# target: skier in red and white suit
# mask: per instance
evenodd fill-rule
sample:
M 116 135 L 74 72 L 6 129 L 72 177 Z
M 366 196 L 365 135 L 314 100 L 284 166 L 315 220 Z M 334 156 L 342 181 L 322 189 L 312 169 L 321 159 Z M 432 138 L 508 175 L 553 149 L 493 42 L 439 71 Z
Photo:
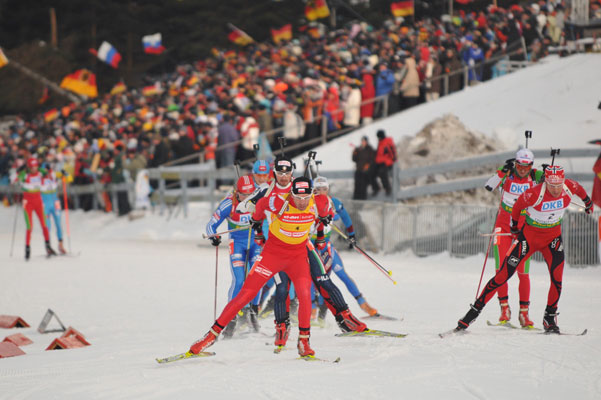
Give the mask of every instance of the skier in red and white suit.
M 262 220 L 270 213 L 269 237 L 261 254 L 253 266 L 239 293 L 225 308 L 205 336 L 191 346 L 189 352 L 197 354 L 213 344 L 219 334 L 241 308 L 247 304 L 274 274 L 284 271 L 294 283 L 299 302 L 299 310 L 298 314 L 299 328 L 298 351 L 301 356 L 310 356 L 315 355 L 309 344 L 311 308 L 311 279 L 307 254 L 307 243 L 311 226 L 317 221 L 328 224 L 329 202 L 326 195 L 313 195 L 312 183 L 308 178 L 300 177 L 293 180 L 290 194 L 265 197 L 258 201 L 252 217 L 253 227 L 257 233 L 254 240 L 260 240 Z
M 576 195 L 582 199 L 586 207 L 585 211 L 589 214 L 593 212 L 593 204 L 586 192 L 578 182 L 565 178 L 564 168 L 557 166 L 548 166 L 545 170 L 545 182 L 530 189 L 520 196 L 513 207 L 511 218 L 511 232 L 515 237 L 510 250 L 503 262 L 501 268 L 493 278 L 489 280 L 479 297 L 464 317 L 458 321 L 457 330 L 466 329 L 473 320 L 475 320 L 487 302 L 492 298 L 499 287 L 505 283 L 514 273 L 520 264 L 538 250 L 542 253 L 549 270 L 551 283 L 543 323 L 546 332 L 560 333 L 556 318 L 559 299 L 561 294 L 564 263 L 564 249 L 561 228 L 561 223 L 566 209 L 571 202 L 572 195 Z M 517 227 L 521 211 L 526 209 L 526 222 L 522 230 Z
M 510 234 L 511 215 L 513 206 L 520 195 L 542 181 L 544 171 L 533 169 L 534 155 L 529 149 L 519 149 L 514 160 L 509 158 L 504 166 L 500 167 L 494 175 L 485 183 L 485 189 L 492 191 L 499 186 L 502 193 L 501 204 L 497 215 L 494 233 L 493 249 L 495 260 L 496 271 L 498 271 L 511 245 L 512 237 L 498 234 Z M 521 263 L 518 270 L 520 307 L 519 320 L 522 327 L 533 327 L 533 322 L 529 319 L 530 280 L 529 275 L 530 259 L 526 259 L 524 263 Z M 503 324 L 509 322 L 511 315 L 508 299 L 508 285 L 504 284 L 498 289 L 497 293 L 501 309 L 499 323 Z M 518 221 L 518 227 L 522 227 L 525 221 L 524 214 Z
M 38 160 L 32 157 L 27 160 L 27 172 L 23 171 L 18 175 L 17 180 L 21 185 L 23 192 L 23 199 L 22 203 L 23 207 L 26 224 L 26 239 L 25 258 L 27 261 L 30 257 L 30 244 L 33 225 L 33 212 L 37 214 L 43 233 L 47 255 L 54 255 L 57 253 L 50 247 L 49 238 L 49 232 L 46 224 L 46 220 L 44 212 L 44 206 L 41 194 L 43 174 L 38 168 Z

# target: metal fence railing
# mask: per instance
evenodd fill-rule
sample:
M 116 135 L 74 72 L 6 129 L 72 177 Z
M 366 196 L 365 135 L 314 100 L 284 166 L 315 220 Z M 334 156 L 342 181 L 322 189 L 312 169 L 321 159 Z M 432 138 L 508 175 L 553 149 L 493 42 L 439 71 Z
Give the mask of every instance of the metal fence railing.
M 423 205 L 408 205 L 378 202 L 355 201 L 347 200 L 344 205 L 351 216 L 358 240 L 367 250 L 391 253 L 410 250 L 418 256 L 426 256 L 446 252 L 455 257 L 466 257 L 486 252 L 489 239 L 480 234 L 491 232 L 497 211 L 496 207 L 465 205 L 435 204 Z M 601 212 L 596 212 L 592 215 L 588 215 L 583 212 L 568 210 L 564 217 L 562 228 L 567 263 L 571 266 L 599 265 L 598 244 L 598 220 Z M 534 260 L 542 261 L 541 253 L 535 253 Z M 338 238 L 339 247 L 343 245 L 342 239 Z

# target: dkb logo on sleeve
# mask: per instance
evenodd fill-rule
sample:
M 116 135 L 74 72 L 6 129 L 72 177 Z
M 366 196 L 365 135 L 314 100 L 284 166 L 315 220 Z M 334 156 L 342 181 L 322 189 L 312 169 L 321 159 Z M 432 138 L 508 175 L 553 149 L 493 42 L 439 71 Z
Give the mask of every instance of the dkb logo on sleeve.
M 564 207 L 563 199 L 559 199 L 554 201 L 544 202 L 541 209 L 542 211 L 559 210 L 563 209 Z

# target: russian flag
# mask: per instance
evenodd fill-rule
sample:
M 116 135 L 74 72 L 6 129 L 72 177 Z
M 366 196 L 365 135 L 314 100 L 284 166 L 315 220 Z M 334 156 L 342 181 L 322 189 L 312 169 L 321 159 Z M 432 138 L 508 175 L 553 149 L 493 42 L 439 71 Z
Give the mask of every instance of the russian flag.
M 145 52 L 149 54 L 161 54 L 166 49 L 162 44 L 162 37 L 161 33 L 156 33 L 152 35 L 143 36 L 142 41 Z
M 114 68 L 118 68 L 118 65 L 121 60 L 121 56 L 117 50 L 109 42 L 103 41 L 98 50 L 96 56 L 101 60 L 108 64 Z

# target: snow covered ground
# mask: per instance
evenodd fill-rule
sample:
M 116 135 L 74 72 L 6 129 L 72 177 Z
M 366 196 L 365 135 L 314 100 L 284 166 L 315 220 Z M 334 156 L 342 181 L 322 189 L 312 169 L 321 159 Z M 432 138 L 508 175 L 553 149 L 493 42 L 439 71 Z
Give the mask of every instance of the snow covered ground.
M 437 101 L 420 105 L 374 123 L 316 149 L 318 159 L 323 160 L 322 171 L 355 169 L 351 159 L 352 145 L 359 145 L 361 136 L 367 135 L 373 147 L 377 144 L 376 131 L 383 128 L 397 143 L 404 137 L 415 135 L 428 123 L 446 114 L 454 114 L 468 128 L 490 137 L 496 137 L 505 143 L 507 149 L 515 149 L 524 144 L 524 130 L 531 130 L 534 134 L 528 145 L 533 149 L 566 148 L 586 148 L 591 146 L 587 141 L 601 138 L 601 111 L 597 108 L 600 101 L 601 83 L 599 76 L 601 69 L 601 54 L 581 54 L 564 58 L 550 57 L 536 65 L 525 69 L 444 97 Z M 557 162 L 566 167 L 568 172 L 590 172 L 594 159 L 567 160 L 559 157 Z M 300 158 L 295 163 L 302 165 Z
M 296 361 L 296 328 L 291 336 L 288 351 L 278 355 L 272 353 L 272 338 L 259 334 L 218 342 L 210 349 L 218 354 L 211 358 L 187 360 L 165 365 L 156 364 L 154 358 L 186 351 L 191 343 L 207 331 L 213 320 L 215 250 L 205 242 L 199 249 L 200 235 L 209 211 L 204 205 L 193 209 L 188 219 L 167 220 L 154 214 L 132 222 L 101 213 L 72 212 L 72 246 L 78 257 L 43 258 L 43 240 L 35 221 L 32 260 L 23 261 L 24 233 L 20 216 L 13 258 L 9 257 L 14 208 L 0 208 L 0 314 L 19 315 L 33 326 L 25 329 L 0 329 L 0 338 L 21 331 L 35 343 L 24 347 L 25 356 L 0 359 L 0 399 L 259 399 L 364 399 L 597 399 L 601 398 L 601 291 L 601 268 L 566 269 L 558 323 L 564 331 L 576 332 L 588 327 L 588 336 L 553 336 L 486 326 L 486 321 L 498 318 L 498 303 L 493 299 L 466 335 L 440 339 L 437 333 L 453 328 L 473 300 L 483 262 L 483 255 L 460 260 L 443 255 L 421 258 L 409 254 L 373 255 L 392 272 L 399 285 L 394 285 L 357 253 L 342 253 L 347 269 L 371 304 L 385 314 L 404 318 L 400 321 L 368 321 L 371 328 L 408 333 L 406 339 L 340 338 L 333 335 L 338 332 L 331 315 L 326 328 L 313 327 L 311 342 L 318 356 L 329 359 L 341 356 L 340 364 Z M 52 308 L 65 324 L 80 330 L 92 345 L 85 348 L 61 351 L 43 351 L 58 334 L 37 334 L 36 328 L 47 309 Z M 533 262 L 531 269 L 532 291 L 531 317 L 540 327 L 548 288 L 548 275 L 544 264 Z M 219 251 L 218 309 L 222 310 L 231 278 L 225 245 Z M 517 279 L 510 281 L 510 305 L 517 314 Z M 341 288 L 355 315 L 364 315 L 345 289 Z M 273 335 L 272 319 L 262 321 L 262 333 Z M 489 261 L 485 276 L 493 275 L 494 265 Z

